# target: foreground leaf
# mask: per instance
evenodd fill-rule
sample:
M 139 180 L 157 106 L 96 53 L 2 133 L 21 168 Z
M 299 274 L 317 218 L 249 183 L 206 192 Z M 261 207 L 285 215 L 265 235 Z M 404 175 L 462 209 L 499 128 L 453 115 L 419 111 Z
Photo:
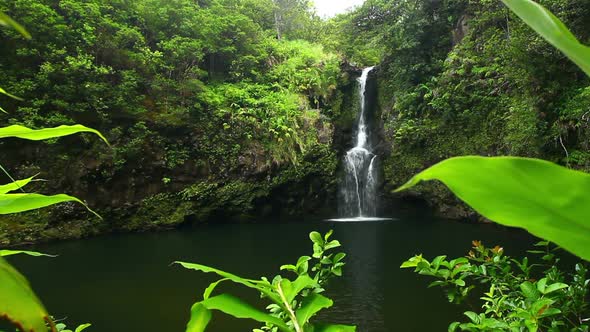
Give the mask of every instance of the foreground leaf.
M 278 304 L 282 303 L 279 297 L 270 290 L 270 287 L 266 286 L 262 281 L 248 279 L 240 277 L 231 273 L 227 272 L 204 265 L 199 264 L 177 261 L 172 264 L 178 264 L 182 266 L 187 269 L 195 270 L 207 273 L 214 273 L 228 280 L 245 286 L 254 289 L 258 290 Z M 208 293 L 206 290 L 206 294 L 211 294 L 212 288 Z
M 57 255 L 53 255 L 36 252 L 31 251 L 13 250 L 0 250 L 0 257 L 4 257 L 19 254 L 25 254 L 30 256 L 39 257 L 43 256 L 48 257 L 57 257 Z
M 15 181 L 5 185 L 0 185 L 0 194 L 5 194 L 11 191 L 13 191 L 18 190 L 22 188 L 32 181 L 34 177 L 30 177 L 30 178 Z
M 54 325 L 45 309 L 30 287 L 26 279 L 15 269 L 0 257 L 0 316 L 4 317 L 18 327 L 23 331 L 39 332 L 43 332 L 47 331 L 46 322 L 50 324 L 52 331 L 56 331 Z
M 240 299 L 227 294 L 222 294 L 200 302 L 204 307 L 210 310 L 217 310 L 238 318 L 255 320 L 262 323 L 269 323 L 274 325 L 285 331 L 290 331 L 289 327 L 280 319 L 270 315 L 253 307 L 248 304 L 241 301 Z
M 20 125 L 13 125 L 6 127 L 0 128 L 0 138 L 4 138 L 13 137 L 30 140 L 43 140 L 71 135 L 76 133 L 87 132 L 93 133 L 97 135 L 108 144 L 108 142 L 104 136 L 97 130 L 77 124 L 78 125 L 64 125 L 52 128 L 46 128 L 34 130 Z
M 89 211 L 98 217 L 102 219 L 97 213 L 92 210 L 82 201 L 75 197 L 63 194 L 49 196 L 31 193 L 20 193 L 16 194 L 0 194 L 0 215 L 5 214 L 9 214 L 23 212 L 37 209 L 65 202 L 76 202 L 83 205 Z
M 201 332 L 205 330 L 210 320 L 212 315 L 210 310 L 206 308 L 203 304 L 199 303 L 195 303 L 191 309 L 191 317 L 187 325 L 186 332 Z
M 555 243 L 585 260 L 590 260 L 590 247 L 588 243 L 590 234 L 590 174 L 571 170 L 543 160 L 513 157 L 486 157 L 468 156 L 448 159 L 437 164 L 414 176 L 411 180 L 396 191 L 404 190 L 414 186 L 421 181 L 440 180 L 461 199 L 485 217 L 502 225 L 524 228 L 532 234 Z
M 313 327 L 315 328 L 311 331 L 314 332 L 353 332 L 357 331 L 355 326 L 343 325 L 317 325 Z
M 305 326 L 314 315 L 322 309 L 331 307 L 333 304 L 332 300 L 320 294 L 313 294 L 305 298 L 300 308 L 296 312 L 297 320 L 300 326 Z
M 531 0 L 501 0 L 526 23 L 551 44 L 560 50 L 583 70 L 586 74 L 590 76 L 590 47 L 581 44 L 562 22 L 548 10 L 539 4 Z
M 284 287 L 283 290 L 288 303 L 291 303 L 300 292 L 307 288 L 319 287 L 318 283 L 312 278 L 305 274 L 298 277 L 295 281 L 291 282 L 287 279 L 283 279 L 280 284 L 283 286 L 287 285 L 287 287 Z
M 86 324 L 83 324 L 79 326 L 75 329 L 75 332 L 80 332 L 91 326 L 93 324 L 88 323 L 84 323 Z
M 0 25 L 11 27 L 13 28 L 26 38 L 30 40 L 31 36 L 26 29 L 19 24 L 7 15 L 2 12 L 0 12 Z
M 14 99 L 22 101 L 23 99 L 21 98 L 11 94 L 7 92 L 7 91 L 0 87 L 0 94 L 2 94 Z M 1 110 L 5 113 L 8 113 L 4 110 Z

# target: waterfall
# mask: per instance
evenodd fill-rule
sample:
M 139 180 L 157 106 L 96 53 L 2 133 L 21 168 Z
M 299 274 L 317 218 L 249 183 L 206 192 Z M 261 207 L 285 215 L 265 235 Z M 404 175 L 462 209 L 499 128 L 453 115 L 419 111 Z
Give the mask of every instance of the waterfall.
M 341 186 L 341 193 L 342 197 L 341 206 L 341 214 L 345 217 L 354 217 L 361 218 L 374 217 L 376 214 L 376 205 L 377 177 L 375 163 L 377 155 L 372 152 L 370 137 L 370 131 L 369 120 L 367 112 L 366 88 L 368 76 L 373 67 L 369 67 L 364 69 L 361 76 L 358 80 L 359 85 L 360 103 L 360 109 L 354 141 L 355 146 L 346 153 L 344 160 L 344 169 L 345 173 L 344 180 Z

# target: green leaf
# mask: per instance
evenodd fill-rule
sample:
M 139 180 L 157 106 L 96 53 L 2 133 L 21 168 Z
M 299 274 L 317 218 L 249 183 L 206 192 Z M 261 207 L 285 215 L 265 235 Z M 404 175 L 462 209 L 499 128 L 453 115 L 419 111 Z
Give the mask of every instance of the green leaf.
M 523 21 L 550 43 L 561 51 L 584 71 L 590 77 L 590 47 L 581 44 L 577 39 L 559 19 L 548 10 L 536 2 L 529 0 L 502 0 L 508 7 L 520 17 Z
M 406 268 L 419 267 L 417 266 L 421 263 L 427 264 L 426 265 L 427 268 L 430 264 L 427 260 L 422 257 L 422 254 L 418 255 L 417 255 L 402 263 L 403 264 L 399 267 L 402 268 Z
M 89 132 L 97 135 L 108 144 L 108 142 L 104 136 L 97 130 L 77 124 L 78 125 L 63 125 L 52 128 L 46 128 L 34 130 L 20 125 L 13 125 L 0 128 L 0 138 L 13 137 L 30 140 L 45 140 L 45 139 L 61 137 L 83 132 Z
M 11 191 L 19 190 L 31 182 L 34 177 L 34 176 L 29 178 L 21 180 L 18 180 L 5 185 L 0 185 L 0 194 L 5 194 Z
M 289 271 L 296 272 L 297 270 L 296 266 L 291 264 L 286 264 L 288 265 L 282 265 L 280 268 L 280 270 L 285 270 Z
M 19 193 L 17 194 L 0 194 L 0 215 L 7 214 L 17 213 L 41 208 L 65 202 L 76 202 L 82 204 L 89 211 L 98 217 L 102 219 L 102 217 L 92 210 L 83 202 L 77 198 L 63 194 L 49 196 L 31 193 Z
M 42 332 L 47 331 L 46 323 L 50 324 L 51 331 L 56 331 L 55 327 L 47 312 L 39 300 L 30 287 L 26 279 L 15 269 L 0 257 L 0 317 L 5 318 L 17 326 L 23 331 Z
M 524 295 L 527 299 L 536 300 L 540 296 L 539 292 L 535 286 L 531 282 L 527 281 L 520 284 L 520 288 Z
M 258 290 L 278 304 L 282 303 L 281 299 L 274 293 L 272 291 L 268 282 L 261 281 L 248 279 L 240 277 L 236 275 L 217 269 L 207 266 L 199 264 L 177 261 L 172 264 L 178 264 L 185 268 L 200 271 L 206 273 L 214 273 L 230 281 L 246 286 L 246 287 Z
M 222 294 L 200 302 L 204 307 L 210 310 L 218 310 L 237 318 L 252 319 L 264 323 L 269 323 L 274 325 L 285 331 L 290 331 L 289 327 L 279 318 L 272 316 L 253 307 L 248 304 L 241 301 L 240 299 L 227 294 Z
M 461 324 L 460 322 L 454 322 L 450 324 L 448 328 L 448 332 L 452 332 L 457 331 L 457 330 Z
M 75 329 L 75 332 L 80 332 L 91 326 L 91 324 L 87 323 L 85 324 L 83 324 L 79 326 Z
M 339 262 L 346 257 L 346 254 L 344 253 L 337 253 L 334 257 L 333 259 L 333 263 L 337 263 Z
M 0 250 L 0 257 L 4 257 L 19 254 L 24 254 L 36 257 L 46 256 L 47 257 L 57 257 L 57 255 L 53 255 L 36 252 L 31 251 L 13 250 Z
M 466 285 L 465 281 L 461 279 L 458 279 L 453 282 L 458 286 L 462 287 L 466 286 Z
M 337 325 L 317 324 L 319 325 L 314 325 L 312 332 L 353 332 L 357 331 L 355 326 L 341 325 Z
M 437 164 L 414 176 L 411 180 L 396 191 L 404 190 L 414 186 L 421 181 L 437 179 L 443 182 L 461 199 L 486 218 L 504 225 L 523 228 L 535 235 L 555 243 L 567 250 L 585 259 L 590 261 L 590 247 L 586 244 L 590 235 L 590 196 L 590 174 L 571 170 L 543 160 L 513 157 L 487 157 L 467 156 L 448 159 Z
M 286 298 L 288 303 L 291 303 L 298 294 L 303 290 L 307 288 L 319 287 L 317 282 L 307 275 L 300 275 L 295 281 L 291 282 L 286 279 L 281 280 L 281 286 L 288 286 L 283 288 L 284 294 Z
M 546 285 L 547 281 L 547 278 L 541 278 L 537 283 L 537 289 L 540 293 L 545 294 Z
M 205 300 L 209 298 L 213 291 L 221 282 L 227 281 L 230 279 L 224 278 L 210 284 L 205 290 L 203 295 L 203 299 L 205 299 Z
M 210 310 L 206 308 L 203 304 L 199 303 L 195 303 L 191 308 L 191 317 L 187 325 L 186 332 L 201 332 L 205 330 L 210 320 L 212 315 Z
M 312 242 L 319 245 L 323 245 L 324 241 L 320 233 L 315 231 L 314 231 L 310 233 L 309 236 Z
M 567 284 L 563 283 L 555 283 L 546 287 L 543 293 L 546 294 L 548 294 L 558 290 L 564 289 L 569 287 Z
M 0 25 L 11 27 L 13 28 L 26 38 L 31 40 L 31 36 L 27 31 L 27 30 L 7 15 L 2 12 L 0 12 Z
M 478 324 L 480 323 L 480 318 L 476 313 L 471 311 L 466 311 L 468 312 L 464 312 L 464 316 L 465 314 L 473 323 Z
M 7 92 L 7 91 L 0 87 L 0 94 L 2 94 L 14 99 L 21 101 L 23 100 L 22 98 L 18 97 Z M 1 110 L 5 113 L 8 113 L 4 110 Z
M 296 312 L 297 321 L 301 327 L 308 323 L 309 319 L 322 309 L 331 307 L 333 304 L 332 300 L 320 294 L 316 294 L 314 293 L 304 299 L 300 308 Z
M 340 242 L 337 240 L 333 240 L 325 244 L 324 250 L 327 250 L 339 247 L 341 246 Z

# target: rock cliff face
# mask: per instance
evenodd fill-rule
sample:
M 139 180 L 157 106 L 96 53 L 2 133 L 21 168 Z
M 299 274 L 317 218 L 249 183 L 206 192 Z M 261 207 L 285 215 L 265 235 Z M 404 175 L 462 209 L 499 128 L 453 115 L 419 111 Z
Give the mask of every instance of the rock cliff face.
M 335 205 L 339 160 L 347 146 L 356 111 L 356 79 L 359 69 L 345 65 L 332 98 L 318 109 L 308 108 L 300 123 L 298 131 L 308 142 L 303 150 L 296 151 L 295 160 L 278 161 L 270 155 L 264 141 L 251 140 L 240 147 L 224 133 L 210 137 L 204 135 L 203 124 L 189 124 L 173 128 L 151 124 L 130 122 L 122 125 L 117 137 L 108 137 L 118 143 L 111 147 L 84 136 L 68 137 L 51 144 L 11 141 L 1 142 L 2 148 L 13 161 L 24 160 L 28 162 L 3 164 L 17 177 L 38 172 L 49 181 L 37 182 L 30 187 L 31 192 L 65 192 L 82 198 L 104 218 L 94 218 L 77 204 L 65 204 L 37 211 L 2 217 L 0 232 L 0 245 L 11 245 L 58 239 L 77 238 L 113 231 L 141 231 L 171 228 L 186 223 L 231 220 L 252 220 L 263 217 L 294 216 L 321 212 L 328 207 Z M 124 154 L 125 164 L 118 164 Z

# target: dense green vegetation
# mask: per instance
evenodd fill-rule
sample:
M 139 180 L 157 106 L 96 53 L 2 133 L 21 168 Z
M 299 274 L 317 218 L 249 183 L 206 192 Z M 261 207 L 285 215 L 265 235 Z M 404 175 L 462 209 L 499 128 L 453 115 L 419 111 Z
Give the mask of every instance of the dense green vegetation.
M 52 174 L 52 181 L 34 184 L 39 192 L 60 190 L 73 193 L 88 201 L 105 218 L 103 223 L 87 222 L 86 215 L 74 208 L 62 208 L 11 218 L 0 226 L 0 243 L 7 244 L 33 240 L 80 236 L 110 229 L 147 229 L 172 226 L 190 219 L 204 220 L 222 206 L 232 206 L 220 210 L 230 216 L 246 216 L 256 210 L 268 213 L 270 209 L 255 203 L 288 185 L 292 196 L 281 198 L 273 213 L 297 211 L 303 198 L 322 204 L 333 188 L 337 159 L 331 147 L 334 128 L 332 120 L 343 112 L 343 95 L 338 89 L 348 84 L 347 74 L 341 72 L 340 58 L 314 42 L 313 26 L 319 22 L 306 1 L 232 0 L 190 1 L 47 1 L 0 1 L 0 9 L 18 20 L 35 37 L 29 41 L 13 31 L 3 31 L 2 66 L 0 72 L 11 93 L 22 97 L 24 101 L 6 100 L 6 122 L 34 127 L 81 123 L 97 128 L 108 138 L 113 147 L 107 147 L 93 140 L 76 138 L 59 145 L 48 143 L 41 148 L 16 142 L 3 142 L 2 149 L 12 157 L 3 164 L 16 177 L 31 173 Z M 36 158 L 23 165 L 17 162 L 34 154 Z M 277 29 L 282 37 L 277 41 Z

